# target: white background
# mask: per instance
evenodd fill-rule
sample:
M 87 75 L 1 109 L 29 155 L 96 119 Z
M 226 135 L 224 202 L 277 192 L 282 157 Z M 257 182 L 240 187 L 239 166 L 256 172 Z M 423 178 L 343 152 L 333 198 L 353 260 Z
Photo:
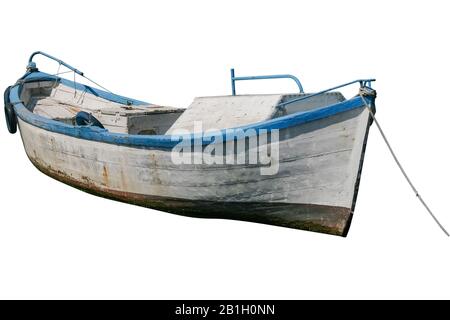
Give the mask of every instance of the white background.
M 356 210 L 348 239 L 277 227 L 241 222 L 187 218 L 94 197 L 53 180 L 38 172 L 27 159 L 19 135 L 8 135 L 2 111 L 0 141 L 0 298 L 265 298 L 450 298 L 450 243 L 417 201 L 396 167 L 374 126 L 370 135 Z M 449 24 L 447 1 L 390 1 L 385 4 L 378 1 L 214 1 L 70 1 L 25 1 L 2 2 L 0 25 L 0 86 L 2 90 L 24 73 L 28 55 L 34 50 L 42 50 L 61 58 L 117 93 L 160 104 L 187 107 L 194 96 L 230 93 L 229 68 L 235 67 L 238 75 L 289 73 L 298 75 L 309 93 L 361 77 L 376 77 L 378 117 L 403 163 L 441 221 L 450 229 L 449 190 L 449 127 L 450 107 L 447 97 L 450 71 L 448 37 Z M 295 86 L 286 79 L 253 83 L 238 83 L 238 93 L 294 91 Z M 36 60 L 43 71 L 56 72 L 57 64 L 46 63 L 42 58 Z M 357 94 L 353 87 L 346 95 Z

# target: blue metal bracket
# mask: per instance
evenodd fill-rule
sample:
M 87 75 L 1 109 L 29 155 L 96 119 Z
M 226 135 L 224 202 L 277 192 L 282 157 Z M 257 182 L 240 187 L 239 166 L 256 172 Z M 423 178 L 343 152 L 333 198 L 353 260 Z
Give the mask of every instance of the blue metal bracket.
M 40 51 L 35 51 L 37 52 L 32 53 L 29 59 L 28 66 L 35 67 L 36 67 L 35 63 L 33 61 L 34 56 L 38 55 L 42 55 L 50 59 L 55 61 L 69 69 L 78 74 L 82 76 L 84 76 L 84 73 L 73 67 L 63 61 L 44 52 Z
M 303 88 L 298 78 L 292 75 L 288 74 L 271 75 L 253 76 L 243 76 L 237 77 L 236 78 L 234 69 L 232 67 L 231 72 L 231 73 L 232 95 L 236 95 L 235 83 L 236 81 L 253 80 L 257 80 L 276 79 L 280 79 L 284 78 L 291 79 L 297 84 L 300 93 L 304 93 Z

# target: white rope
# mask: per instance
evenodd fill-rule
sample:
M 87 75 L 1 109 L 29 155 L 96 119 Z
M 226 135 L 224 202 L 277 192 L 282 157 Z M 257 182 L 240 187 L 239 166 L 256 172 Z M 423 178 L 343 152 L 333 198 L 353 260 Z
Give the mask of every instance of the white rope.
M 112 94 L 113 94 L 113 92 L 104 87 L 98 83 L 89 78 L 84 75 L 81 76 L 83 77 L 89 81 L 96 85 L 102 89 Z
M 391 154 L 398 167 L 407 181 L 416 196 L 431 216 L 444 233 L 449 237 L 449 234 L 442 224 L 439 221 L 430 209 L 419 193 L 402 166 L 392 148 L 385 134 L 370 107 L 361 93 L 359 95 L 364 103 L 377 127 L 381 135 Z
M 59 72 L 51 75 L 56 76 L 69 73 L 74 72 L 72 70 L 68 70 L 68 71 Z
M 60 72 L 61 62 L 58 67 L 57 73 L 56 73 L 52 75 L 56 76 L 68 73 L 73 72 L 73 81 L 75 86 L 74 97 L 75 99 L 76 97 L 76 72 L 72 70 L 71 70 Z M 83 74 L 81 76 L 94 84 L 100 88 L 112 94 L 113 94 L 113 92 L 101 85 Z
M 59 62 L 57 71 L 56 75 L 59 74 L 61 66 L 61 62 L 60 64 Z
M 57 87 L 58 81 L 54 81 L 54 83 L 52 87 L 52 96 L 53 98 L 56 94 L 56 90 L 53 90 Z M 60 64 L 59 62 L 58 67 L 56 75 L 58 75 L 60 73 L 61 63 Z
M 74 70 L 73 74 L 74 90 L 74 99 L 76 99 L 77 90 L 76 77 L 76 73 Z
M 83 77 L 97 86 L 102 89 L 111 94 L 115 95 L 112 91 L 106 88 L 95 81 L 89 78 L 83 74 L 82 77 Z M 124 104 L 129 105 L 129 101 L 126 99 L 121 97 L 124 101 L 123 105 Z M 137 108 L 137 106 L 133 106 L 133 108 Z M 145 108 L 141 109 L 144 110 L 148 110 Z M 133 104 L 132 102 L 131 104 Z

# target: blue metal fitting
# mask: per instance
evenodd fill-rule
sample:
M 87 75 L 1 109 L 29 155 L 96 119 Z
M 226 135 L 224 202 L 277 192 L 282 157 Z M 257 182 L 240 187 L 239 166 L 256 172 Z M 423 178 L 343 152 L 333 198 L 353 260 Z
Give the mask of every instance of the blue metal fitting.
M 32 61 L 30 61 L 27 66 L 26 70 L 29 72 L 37 71 L 38 70 L 37 67 L 36 63 Z

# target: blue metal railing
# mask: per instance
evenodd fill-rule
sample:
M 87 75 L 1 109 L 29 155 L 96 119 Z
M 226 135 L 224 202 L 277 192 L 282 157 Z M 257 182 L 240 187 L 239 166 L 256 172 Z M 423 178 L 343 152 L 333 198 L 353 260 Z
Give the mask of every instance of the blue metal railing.
M 236 78 L 234 69 L 232 67 L 231 72 L 231 73 L 232 95 L 236 95 L 236 91 L 235 84 L 236 81 L 253 80 L 257 80 L 276 79 L 280 79 L 284 78 L 291 79 L 297 84 L 300 93 L 304 93 L 303 88 L 298 78 L 292 75 L 288 74 L 271 75 L 253 76 L 243 76 L 237 77 Z
M 40 51 L 35 51 L 37 52 L 32 53 L 29 59 L 28 65 L 31 66 L 33 66 L 34 62 L 33 61 L 34 56 L 38 55 L 42 55 L 50 59 L 55 61 L 69 69 L 78 74 L 82 76 L 84 76 L 84 73 L 77 69 L 73 67 L 61 60 L 44 52 Z
M 323 94 L 327 92 L 335 90 L 344 87 L 357 83 L 359 83 L 361 88 L 362 87 L 367 87 L 371 88 L 371 83 L 377 80 L 375 79 L 358 79 L 360 80 L 356 80 L 340 85 L 312 94 L 308 94 L 302 97 L 301 97 L 288 101 L 278 104 L 277 107 L 285 106 L 299 101 L 305 100 L 309 98 Z

